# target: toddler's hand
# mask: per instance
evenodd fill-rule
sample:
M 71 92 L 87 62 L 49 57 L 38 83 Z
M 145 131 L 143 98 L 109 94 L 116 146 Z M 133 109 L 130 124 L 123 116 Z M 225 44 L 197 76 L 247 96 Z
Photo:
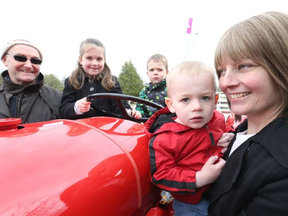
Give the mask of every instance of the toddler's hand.
M 79 100 L 76 102 L 78 107 L 78 110 L 82 113 L 88 112 L 90 110 L 91 106 L 91 102 L 89 102 L 86 100 L 86 96 L 85 98 L 83 98 Z
M 223 133 L 222 137 L 218 140 L 217 146 L 223 147 L 222 151 L 220 152 L 224 153 L 226 152 L 231 141 L 235 135 L 236 134 L 230 133 Z
M 140 112 L 134 109 L 130 110 L 132 109 L 126 109 L 126 110 L 128 114 L 136 119 L 140 119 L 142 116 Z
M 222 169 L 226 162 L 226 161 L 221 158 L 220 158 L 218 163 L 214 164 L 218 159 L 218 156 L 214 155 L 209 158 L 202 168 L 201 171 L 196 172 L 196 187 L 199 188 L 211 183 L 215 181 L 220 174 Z

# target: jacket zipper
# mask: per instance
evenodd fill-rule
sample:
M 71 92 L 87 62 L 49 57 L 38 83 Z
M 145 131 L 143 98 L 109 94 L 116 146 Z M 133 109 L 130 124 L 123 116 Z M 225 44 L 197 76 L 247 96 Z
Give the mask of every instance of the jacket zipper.
M 215 143 L 213 135 L 209 130 L 209 129 L 207 125 L 205 126 L 209 134 L 210 139 L 213 147 L 214 145 L 215 147 Z

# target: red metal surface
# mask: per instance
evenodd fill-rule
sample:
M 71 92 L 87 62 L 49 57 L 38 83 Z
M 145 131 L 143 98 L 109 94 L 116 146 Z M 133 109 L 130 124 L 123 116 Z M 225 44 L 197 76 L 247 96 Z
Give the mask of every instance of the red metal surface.
M 174 210 L 172 209 L 172 205 L 170 204 L 167 206 L 158 206 L 151 208 L 147 214 L 145 215 L 148 216 L 173 216 L 174 214 Z
M 150 183 L 149 174 L 148 139 L 143 125 L 120 119 L 105 117 L 96 117 L 77 121 L 65 120 L 57 120 L 39 123 L 27 124 L 21 129 L 0 131 L 0 215 L 124 215 L 145 215 L 150 208 L 154 206 L 159 194 L 159 190 Z
M 16 129 L 17 127 L 21 122 L 21 118 L 10 118 L 6 119 L 0 119 L 0 131 L 3 130 L 3 131 L 6 130 Z

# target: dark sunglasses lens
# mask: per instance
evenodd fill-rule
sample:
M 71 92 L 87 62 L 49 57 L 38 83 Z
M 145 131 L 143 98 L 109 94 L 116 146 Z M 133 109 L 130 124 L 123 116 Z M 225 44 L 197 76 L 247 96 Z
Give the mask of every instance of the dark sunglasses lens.
M 19 56 L 15 55 L 14 58 L 16 61 L 22 62 L 26 62 L 27 60 L 27 58 L 23 56 Z
M 30 60 L 32 64 L 35 64 L 40 65 L 42 62 L 42 60 L 38 59 L 31 58 Z
M 26 62 L 27 60 L 27 58 L 23 56 L 21 56 L 15 55 L 14 58 L 16 61 L 22 62 Z M 33 58 L 30 59 L 30 60 L 32 64 L 35 64 L 40 65 L 42 62 L 42 60 Z

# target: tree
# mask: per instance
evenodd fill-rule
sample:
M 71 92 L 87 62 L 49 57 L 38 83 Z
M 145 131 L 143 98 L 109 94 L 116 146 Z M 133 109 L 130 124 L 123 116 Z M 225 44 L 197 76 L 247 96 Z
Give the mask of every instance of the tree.
M 44 80 L 44 84 L 45 84 L 50 87 L 54 89 L 56 89 L 60 91 L 63 91 L 64 87 L 64 85 L 56 76 L 52 74 L 47 74 L 49 75 L 45 75 Z
M 130 60 L 129 62 L 125 62 L 123 66 L 122 67 L 121 72 L 119 76 L 119 82 L 121 86 L 122 90 L 123 93 L 129 95 L 135 96 L 138 97 L 140 92 L 144 86 L 143 81 L 137 72 L 136 69 Z

